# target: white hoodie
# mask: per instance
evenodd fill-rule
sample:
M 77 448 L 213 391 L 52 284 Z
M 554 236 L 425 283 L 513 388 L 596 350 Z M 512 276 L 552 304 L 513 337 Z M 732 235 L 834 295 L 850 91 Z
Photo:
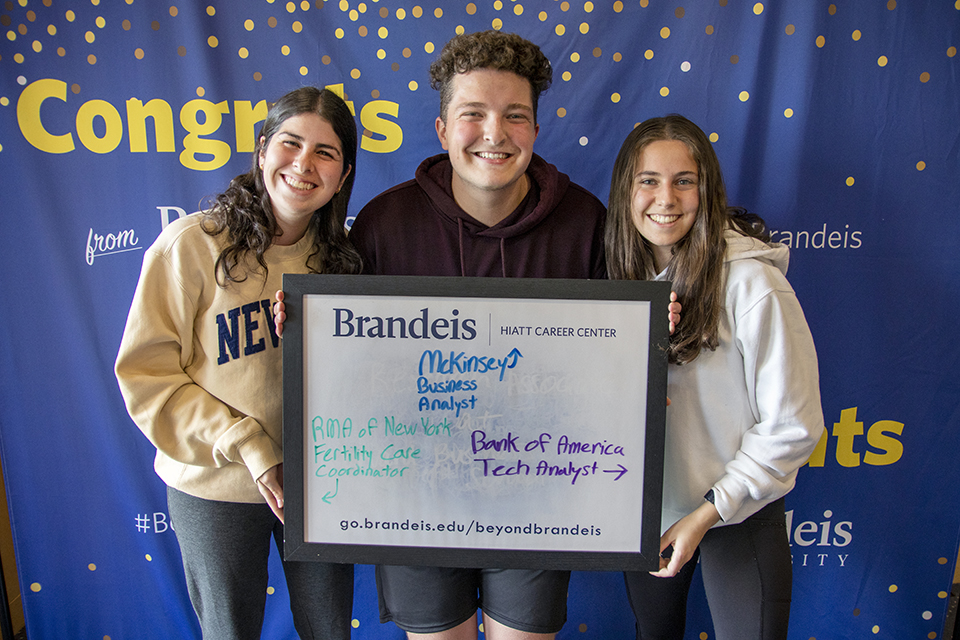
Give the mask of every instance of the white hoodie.
M 817 358 L 812 338 L 794 291 L 785 277 L 789 256 L 788 248 L 779 244 L 768 245 L 730 230 L 725 233 L 727 248 L 724 263 L 724 305 L 719 322 L 719 346 L 715 351 L 703 350 L 694 362 L 668 368 L 668 395 L 673 403 L 667 408 L 662 532 L 703 503 L 705 494 L 712 488 L 722 521 L 717 526 L 737 524 L 794 488 L 798 468 L 803 465 L 819 440 L 824 426 L 819 390 Z

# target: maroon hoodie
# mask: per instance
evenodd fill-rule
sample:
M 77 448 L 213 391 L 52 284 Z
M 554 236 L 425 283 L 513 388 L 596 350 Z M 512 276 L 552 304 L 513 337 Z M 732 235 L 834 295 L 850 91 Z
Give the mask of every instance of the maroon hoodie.
M 358 214 L 348 236 L 363 258 L 365 274 L 395 275 L 601 279 L 606 277 L 603 247 L 605 208 L 599 200 L 534 153 L 527 171 L 532 186 L 516 210 L 495 226 L 487 227 L 461 209 L 452 196 L 452 166 L 446 153 L 423 160 L 414 179 L 391 188 L 371 200 Z

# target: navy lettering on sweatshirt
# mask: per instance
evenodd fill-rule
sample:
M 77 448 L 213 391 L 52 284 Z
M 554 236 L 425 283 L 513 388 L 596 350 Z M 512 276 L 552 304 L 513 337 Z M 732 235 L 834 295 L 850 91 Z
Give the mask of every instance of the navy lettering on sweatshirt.
M 241 357 L 241 345 L 243 356 L 249 356 L 264 351 L 267 345 L 266 341 L 262 336 L 255 340 L 255 335 L 260 327 L 260 323 L 265 320 L 271 346 L 277 349 L 280 341 L 275 332 L 275 323 L 270 299 L 265 299 L 247 304 L 229 310 L 216 316 L 219 354 L 217 364 L 221 365 Z M 259 317 L 262 311 L 263 317 Z

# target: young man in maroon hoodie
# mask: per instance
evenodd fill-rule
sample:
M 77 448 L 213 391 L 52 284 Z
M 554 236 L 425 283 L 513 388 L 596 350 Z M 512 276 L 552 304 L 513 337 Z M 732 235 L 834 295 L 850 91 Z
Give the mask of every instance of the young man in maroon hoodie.
M 552 73 L 549 61 L 536 45 L 514 34 L 488 31 L 457 36 L 447 43 L 430 70 L 433 87 L 440 90 L 441 104 L 435 130 L 445 153 L 425 159 L 418 168 L 414 179 L 380 193 L 359 212 L 348 236 L 362 256 L 365 274 L 390 275 L 604 279 L 604 205 L 594 196 L 532 152 L 538 134 L 537 111 L 539 95 L 550 85 Z M 428 637 L 443 640 L 476 640 L 478 633 L 476 610 L 482 609 L 485 636 L 491 640 L 552 640 L 565 622 L 569 571 L 557 571 L 377 566 L 377 582 L 382 622 L 393 621 L 412 638 Z M 278 334 L 285 320 L 281 291 L 275 310 Z M 670 323 L 679 321 L 680 304 L 672 303 L 669 310 Z
M 373 199 L 359 213 L 348 236 L 362 256 L 365 274 L 390 275 L 552 278 L 605 278 L 603 241 L 605 208 L 598 199 L 532 152 L 539 131 L 537 108 L 539 95 L 551 84 L 551 64 L 536 45 L 516 35 L 489 31 L 457 36 L 447 43 L 430 70 L 433 87 L 440 90 L 441 107 L 435 130 L 445 153 L 423 160 L 414 179 L 391 188 Z M 552 639 L 565 622 L 569 571 L 554 571 L 378 566 L 377 579 L 382 621 L 393 621 L 412 638 L 425 634 L 446 640 L 477 638 L 476 610 L 482 608 L 485 637 L 492 639 Z

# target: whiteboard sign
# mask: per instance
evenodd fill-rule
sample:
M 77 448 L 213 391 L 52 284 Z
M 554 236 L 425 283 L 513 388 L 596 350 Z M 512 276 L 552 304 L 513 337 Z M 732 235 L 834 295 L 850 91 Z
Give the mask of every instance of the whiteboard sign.
M 287 318 L 284 333 L 284 418 L 286 545 L 287 558 L 359 563 L 586 569 L 647 569 L 655 567 L 659 544 L 666 368 L 661 348 L 666 341 L 669 283 L 468 278 L 285 275 Z

